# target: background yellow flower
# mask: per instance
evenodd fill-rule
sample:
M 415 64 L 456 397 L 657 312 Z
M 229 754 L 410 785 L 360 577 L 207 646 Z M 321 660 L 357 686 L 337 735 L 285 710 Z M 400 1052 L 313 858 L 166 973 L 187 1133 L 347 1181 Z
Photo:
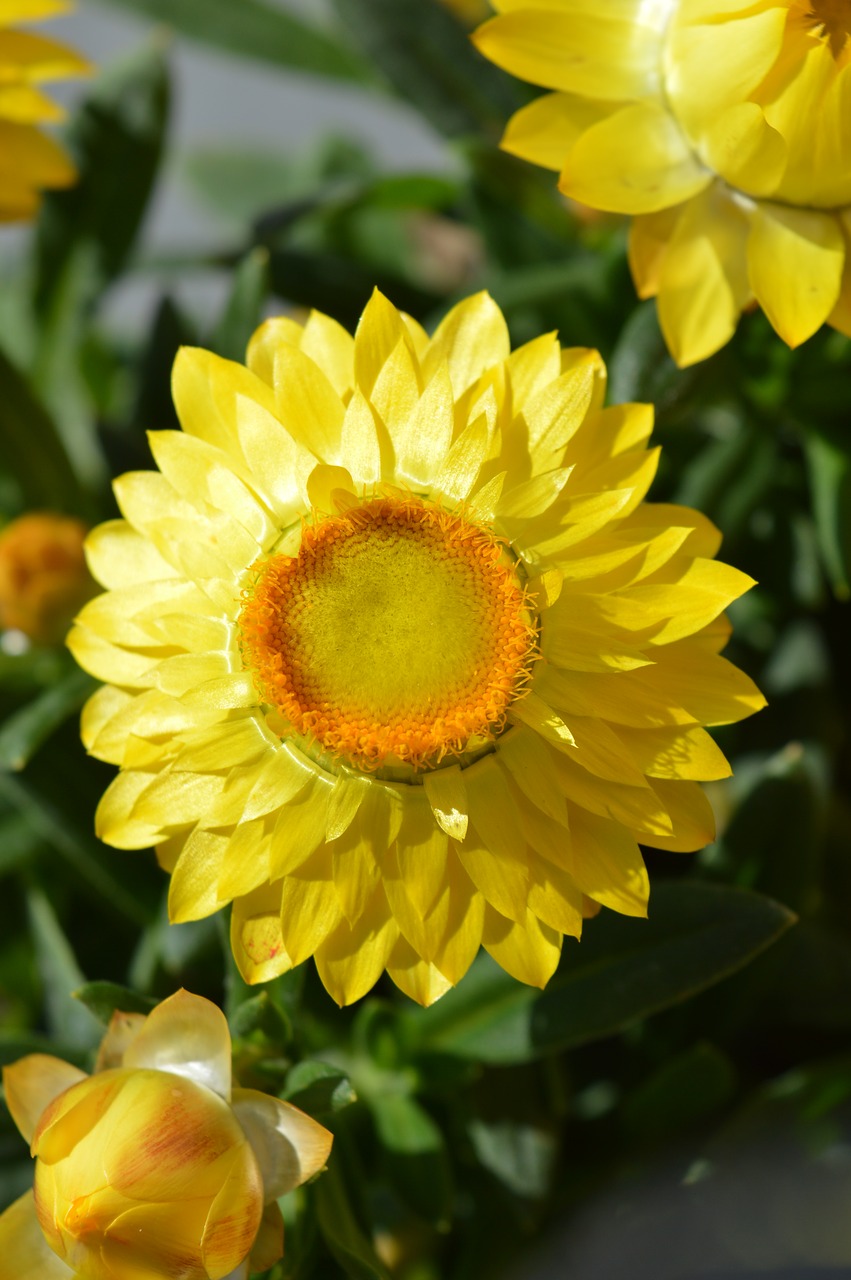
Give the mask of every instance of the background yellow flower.
M 324 315 L 269 321 L 253 336 L 246 368 L 196 349 L 181 352 L 174 371 L 174 398 L 184 430 L 149 435 L 160 473 L 137 472 L 115 482 L 124 520 L 101 525 L 87 540 L 92 573 L 111 590 L 84 608 L 68 641 L 80 664 L 107 683 L 84 711 L 83 737 L 91 753 L 123 768 L 98 807 L 97 830 L 106 842 L 125 849 L 156 844 L 161 865 L 171 873 L 170 918 L 196 920 L 234 900 L 231 945 L 248 982 L 264 981 L 314 955 L 322 980 L 338 1003 L 352 1002 L 371 988 L 384 969 L 416 1000 L 428 1004 L 461 978 L 482 945 L 519 980 L 542 987 L 556 968 L 563 934 L 580 935 L 583 914 L 602 905 L 636 916 L 646 913 L 649 886 L 638 841 L 673 850 L 695 850 L 714 838 L 711 810 L 696 780 L 727 776 L 728 764 L 702 726 L 740 720 L 764 702 L 750 680 L 719 656 L 729 633 L 722 611 L 752 584 L 745 575 L 713 560 L 721 537 L 708 520 L 687 508 L 643 503 L 659 454 L 647 447 L 653 411 L 642 404 L 602 408 L 606 373 L 596 351 L 565 350 L 548 334 L 512 352 L 503 315 L 485 293 L 455 306 L 431 337 L 376 292 L 353 337 Z
M 629 262 L 641 297 L 658 296 L 659 320 L 672 354 L 681 366 L 711 355 L 731 338 L 742 310 L 757 302 L 783 340 L 796 347 L 826 322 L 851 335 L 851 126 L 851 10 L 844 0 L 628 0 L 602 6 L 587 0 L 494 0 L 500 15 L 479 28 L 474 38 L 486 56 L 517 76 L 554 91 L 514 114 L 502 142 L 506 151 L 561 172 L 560 187 L 566 195 L 601 209 L 633 215 Z
M 38 126 L 63 120 L 64 112 L 43 93 L 39 86 L 47 80 L 84 74 L 89 70 L 88 64 L 71 50 L 51 39 L 16 28 L 10 24 L 36 21 L 66 12 L 70 6 L 63 0 L 0 0 L 0 222 L 31 218 L 37 210 L 40 190 L 68 186 L 75 178 L 74 168 L 65 153 L 52 138 L 41 132 Z
M 276 1200 L 321 1170 L 331 1149 L 331 1133 L 292 1105 L 257 1091 L 232 1087 L 230 1034 L 223 1013 L 209 1001 L 181 990 L 147 1015 L 115 1013 L 100 1048 L 96 1071 L 92 1076 L 57 1058 L 35 1053 L 4 1069 L 3 1080 L 8 1109 L 36 1159 L 35 1186 L 0 1216 L 0 1257 L 14 1262 L 15 1280 L 111 1280 L 117 1276 L 180 1276 L 188 1280 L 247 1280 L 250 1271 L 265 1270 L 282 1256 L 283 1222 Z

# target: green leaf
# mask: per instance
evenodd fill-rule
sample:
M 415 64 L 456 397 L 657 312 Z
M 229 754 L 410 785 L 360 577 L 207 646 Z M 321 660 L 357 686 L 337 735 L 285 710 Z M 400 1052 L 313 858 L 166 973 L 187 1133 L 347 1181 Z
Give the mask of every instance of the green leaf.
M 797 912 L 807 909 L 817 885 L 821 868 L 820 847 L 829 793 L 830 766 L 819 749 L 792 743 L 752 770 L 740 769 L 731 787 L 735 801 L 737 789 L 742 793 L 721 839 L 701 855 L 712 865 L 717 862 L 741 885 L 773 896 Z
M 292 1025 L 286 1013 L 267 991 L 263 991 L 239 1004 L 229 1016 L 231 1032 L 234 1037 L 246 1037 L 260 1031 L 279 1047 L 285 1045 L 292 1039 Z
M 95 981 L 84 984 L 73 991 L 72 996 L 88 1009 L 102 1023 L 108 1025 L 114 1012 L 148 1014 L 158 1003 L 152 998 L 141 995 L 129 989 L 108 981 Z
M 846 423 L 843 431 L 809 427 L 804 436 L 805 453 L 808 466 L 813 512 L 820 549 L 825 568 L 837 597 L 845 601 L 851 594 L 851 451 L 849 447 Z
M 52 1034 L 74 1047 L 84 1049 L 92 1047 L 97 1041 L 99 1032 L 96 1019 L 89 1010 L 73 1000 L 71 991 L 85 983 L 72 949 L 47 898 L 38 889 L 28 892 L 27 903 L 37 962 L 43 985 L 48 1024 Z
M 75 1044 L 60 1042 L 54 1037 L 31 1032 L 19 1031 L 0 1032 L 0 1065 L 7 1065 L 27 1055 L 36 1053 L 53 1055 L 80 1067 L 89 1066 L 89 1054 L 90 1044 L 83 1047 Z
M 528 1199 L 542 1200 L 550 1191 L 557 1152 L 557 1142 L 554 1132 L 536 1124 L 509 1119 L 491 1121 L 478 1117 L 468 1123 L 468 1133 L 478 1160 L 499 1182 L 515 1195 Z
M 795 921 L 792 913 L 774 901 L 742 890 L 690 883 L 664 883 L 654 886 L 647 922 L 607 913 L 587 925 L 581 944 L 568 942 L 559 969 L 543 993 L 518 984 L 488 958 L 482 955 L 462 983 L 431 1009 L 407 1014 L 411 1038 L 425 1050 L 439 1049 L 496 1065 L 524 1062 L 614 1034 L 635 1021 L 684 1000 L 736 971 L 765 949 Z
M 0 437 L 2 441 L 3 465 L 13 475 L 25 504 L 29 507 L 78 512 L 82 509 L 82 497 L 54 420 L 38 399 L 25 378 L 0 350 Z
M 401 1093 L 377 1093 L 369 1097 L 369 1105 L 384 1154 L 384 1164 L 391 1183 L 405 1202 L 420 1216 L 444 1229 L 448 1227 L 451 1211 L 453 1189 L 449 1157 L 441 1131 L 426 1111 L 411 1097 Z
M 81 879 L 113 908 L 137 924 L 147 924 L 148 918 L 146 910 L 130 892 L 103 867 L 99 860 L 100 845 L 71 828 L 63 817 L 46 798 L 12 775 L 0 773 L 0 797 L 16 810 L 28 823 L 35 836 L 64 858 Z
M 351 1204 L 343 1177 L 341 1160 L 332 1158 L 326 1170 L 316 1184 L 315 1189 L 318 1222 L 327 1246 L 344 1274 L 352 1280 L 390 1280 L 390 1274 L 379 1259 L 369 1240 L 357 1220 Z
M 262 0 L 165 0 L 102 0 L 107 6 L 132 12 L 171 26 L 191 38 L 235 54 L 316 75 L 367 83 L 372 79 L 369 67 L 325 32 Z
M 631 1132 L 644 1141 L 677 1140 L 689 1128 L 706 1120 L 727 1104 L 735 1092 L 737 1082 L 735 1069 L 729 1057 L 712 1044 L 700 1043 L 667 1062 L 630 1094 L 623 1109 L 624 1119 Z
M 159 42 L 108 68 L 100 75 L 70 125 L 66 140 L 79 169 L 79 181 L 73 188 L 46 196 L 37 230 L 36 255 L 36 301 L 43 314 L 50 310 L 69 273 L 85 265 L 77 290 L 83 308 L 97 298 L 106 284 L 121 272 L 134 245 L 163 155 L 170 100 L 169 76 L 162 46 Z
M 259 247 L 251 251 L 240 263 L 234 275 L 231 293 L 222 315 L 211 335 L 207 345 L 220 356 L 236 361 L 244 361 L 249 340 L 263 318 L 263 311 L 269 290 L 269 253 L 265 248 Z
M 66 719 L 76 712 L 97 686 L 95 681 L 82 670 L 73 670 L 65 679 L 45 691 L 36 699 L 9 717 L 0 728 L 0 770 L 21 771 L 38 749 Z
M 287 1074 L 285 1089 L 281 1096 L 285 1099 L 314 1117 L 325 1117 L 350 1105 L 358 1099 L 349 1078 L 338 1068 L 325 1062 L 306 1060 L 295 1065 Z
M 337 15 L 369 63 L 378 67 L 396 92 L 423 113 L 430 123 L 451 137 L 484 132 L 498 138 L 508 117 L 523 101 L 515 83 L 480 55 L 457 22 L 439 0 L 333 0 Z

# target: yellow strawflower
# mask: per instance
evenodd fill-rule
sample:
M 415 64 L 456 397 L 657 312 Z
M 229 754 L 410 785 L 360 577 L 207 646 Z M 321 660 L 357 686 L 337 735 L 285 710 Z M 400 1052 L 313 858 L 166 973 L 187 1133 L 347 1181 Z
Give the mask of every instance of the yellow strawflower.
M 67 186 L 75 180 L 75 170 L 62 148 L 39 129 L 40 125 L 64 119 L 64 112 L 38 88 L 43 81 L 87 73 L 89 65 L 71 50 L 51 39 L 11 27 L 13 23 L 32 22 L 67 12 L 69 5 L 63 0 L 0 0 L 0 222 L 31 218 L 37 210 L 40 190 Z
M 234 899 L 231 945 L 247 981 L 263 981 L 314 955 L 323 983 L 340 1004 L 362 997 L 385 970 L 414 999 L 428 1004 L 461 978 L 482 945 L 520 981 L 544 986 L 557 964 L 563 934 L 579 936 L 587 901 L 644 916 L 649 886 L 638 842 L 690 851 L 713 839 L 712 813 L 696 780 L 725 777 L 729 766 L 701 725 L 738 720 L 764 703 L 751 681 L 718 655 L 729 633 L 721 611 L 752 584 L 743 573 L 713 561 L 721 537 L 705 517 L 683 507 L 643 505 L 659 453 L 646 447 L 653 416 L 649 406 L 602 407 L 606 371 L 594 350 L 562 350 L 552 333 L 511 352 L 505 318 L 485 293 L 451 310 L 432 338 L 376 292 L 352 337 L 327 316 L 270 320 L 253 336 L 246 368 L 200 350 L 180 352 L 172 381 L 183 432 L 153 432 L 149 440 L 160 471 L 126 474 L 114 486 L 125 519 L 100 526 L 88 538 L 90 568 L 109 591 L 85 606 L 68 641 L 80 664 L 108 684 L 86 705 L 82 736 L 91 754 L 123 767 L 97 810 L 100 838 L 121 849 L 157 845 L 160 864 L 171 873 L 170 912 L 176 922 L 207 916 Z
M 36 1161 L 34 1186 L 0 1216 L 0 1276 L 5 1280 L 246 1280 L 251 1272 L 270 1268 L 283 1254 L 283 1221 L 276 1200 L 323 1168 L 333 1142 L 330 1132 L 295 1107 L 255 1090 L 232 1087 L 230 1035 L 222 1012 L 208 1001 L 181 990 L 146 1016 L 115 1013 L 101 1047 L 96 1070 L 92 1076 L 57 1058 L 35 1053 L 2 1071 L 7 1104 Z
M 660 324 L 675 360 L 684 366 L 706 358 L 730 340 L 742 309 L 758 302 L 780 336 L 792 347 L 802 343 L 825 322 L 851 336 L 851 3 L 847 0 L 524 0 L 492 0 L 500 13 L 475 33 L 476 45 L 492 60 L 518 77 L 553 90 L 513 116 L 501 145 L 511 153 L 561 172 L 559 187 L 567 195 L 599 209 L 633 215 L 629 261 L 641 297 L 657 296 Z

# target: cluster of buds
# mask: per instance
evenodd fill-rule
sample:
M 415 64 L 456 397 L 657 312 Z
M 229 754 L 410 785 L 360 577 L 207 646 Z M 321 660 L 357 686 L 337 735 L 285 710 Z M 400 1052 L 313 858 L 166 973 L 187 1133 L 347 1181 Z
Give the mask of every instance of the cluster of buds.
M 0 1216 L 0 1274 L 4 1280 L 153 1280 L 242 1280 L 273 1265 L 283 1254 L 283 1221 L 277 1200 L 323 1168 L 331 1147 L 332 1134 L 297 1108 L 270 1095 L 232 1085 L 230 1036 L 224 1014 L 211 1002 L 181 990 L 146 1015 L 115 1013 L 90 1076 L 61 1059 L 33 1054 L 4 1069 L 4 1085 L 9 1109 L 36 1160 L 34 1187 Z

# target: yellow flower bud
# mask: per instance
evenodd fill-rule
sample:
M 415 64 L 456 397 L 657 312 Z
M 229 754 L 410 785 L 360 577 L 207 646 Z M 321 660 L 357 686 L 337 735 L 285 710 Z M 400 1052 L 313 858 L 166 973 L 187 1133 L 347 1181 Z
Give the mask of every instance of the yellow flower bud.
M 8 1105 L 36 1160 L 34 1188 L 0 1217 L 0 1256 L 21 1258 L 18 1280 L 247 1280 L 249 1270 L 272 1265 L 283 1253 L 283 1225 L 276 1199 L 321 1169 L 330 1149 L 331 1134 L 294 1107 L 251 1090 L 231 1089 L 229 1032 L 223 1014 L 207 1001 L 181 991 L 145 1018 L 116 1014 L 97 1061 L 112 1064 L 89 1077 L 68 1064 L 44 1055 L 31 1055 L 3 1071 Z
M 81 521 L 49 512 L 33 512 L 12 521 L 0 533 L 0 629 L 18 630 L 36 643 L 47 644 L 61 641 L 76 612 L 95 592 L 96 586 L 87 569 L 83 549 L 86 527 Z

